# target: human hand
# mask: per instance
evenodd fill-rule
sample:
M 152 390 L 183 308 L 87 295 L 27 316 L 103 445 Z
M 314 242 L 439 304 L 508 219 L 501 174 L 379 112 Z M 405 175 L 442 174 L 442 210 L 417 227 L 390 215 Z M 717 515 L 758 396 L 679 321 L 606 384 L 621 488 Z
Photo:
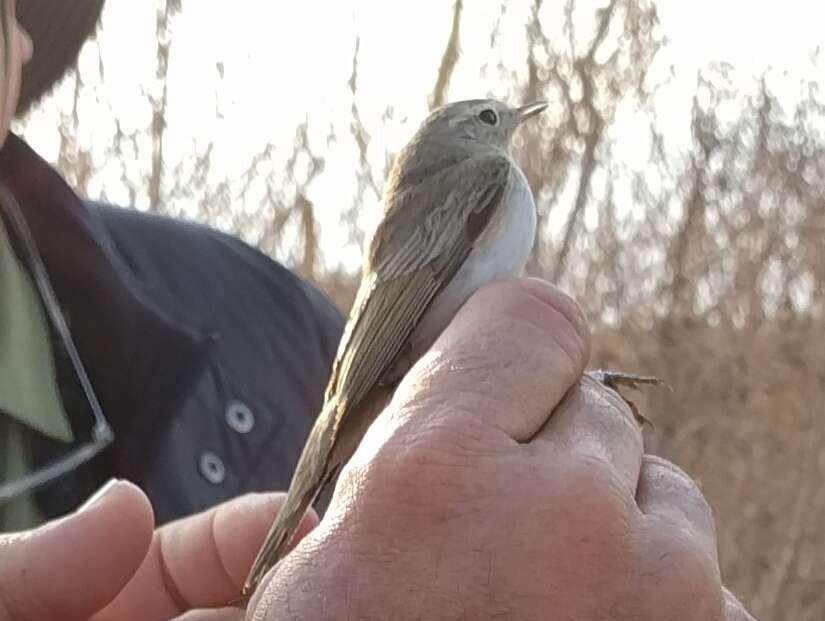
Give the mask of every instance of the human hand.
M 228 604 L 239 597 L 242 582 L 268 528 L 284 500 L 285 494 L 249 495 L 235 499 L 210 510 L 153 530 L 154 517 L 148 499 L 136 486 L 119 481 L 79 512 L 25 533 L 0 535 L 0 621 L 39 621 L 45 619 L 110 621 L 119 620 L 183 619 L 209 621 L 243 619 L 243 611 Z M 302 523 L 299 536 L 303 536 L 318 520 L 311 514 Z
M 325 519 L 266 577 L 250 603 L 249 616 L 255 619 L 489 619 L 646 619 L 738 621 L 751 618 L 720 583 L 713 518 L 704 498 L 690 478 L 665 460 L 644 456 L 641 432 L 626 404 L 614 393 L 581 374 L 589 357 L 589 330 L 577 304 L 546 284 L 535 280 L 507 281 L 483 289 L 468 302 L 429 353 L 408 374 L 342 473 Z

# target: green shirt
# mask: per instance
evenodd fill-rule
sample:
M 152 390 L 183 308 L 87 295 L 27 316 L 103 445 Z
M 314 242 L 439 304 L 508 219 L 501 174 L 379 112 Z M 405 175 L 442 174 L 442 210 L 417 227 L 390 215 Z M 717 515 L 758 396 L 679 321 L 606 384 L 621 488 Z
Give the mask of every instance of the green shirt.
M 7 481 L 28 473 L 30 466 L 26 438 L 29 433 L 39 433 L 55 440 L 71 443 L 74 439 L 68 417 L 62 405 L 56 375 L 49 325 L 35 285 L 27 271 L 23 268 L 12 247 L 2 219 L 0 217 L 0 481 Z M 0 532 L 30 528 L 43 520 L 30 496 L 24 496 L 0 507 Z

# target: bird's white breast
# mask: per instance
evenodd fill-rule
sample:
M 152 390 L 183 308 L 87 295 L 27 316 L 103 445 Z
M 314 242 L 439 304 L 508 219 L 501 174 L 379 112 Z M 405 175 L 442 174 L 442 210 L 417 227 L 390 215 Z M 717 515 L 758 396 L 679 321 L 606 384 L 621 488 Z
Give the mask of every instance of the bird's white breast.
M 536 228 L 536 209 L 529 185 L 522 171 L 513 162 L 507 191 L 500 205 L 463 264 L 446 288 L 438 295 L 417 327 L 412 338 L 412 356 L 417 358 L 427 350 L 451 320 L 458 310 L 477 289 L 493 281 L 521 275 L 533 245 Z

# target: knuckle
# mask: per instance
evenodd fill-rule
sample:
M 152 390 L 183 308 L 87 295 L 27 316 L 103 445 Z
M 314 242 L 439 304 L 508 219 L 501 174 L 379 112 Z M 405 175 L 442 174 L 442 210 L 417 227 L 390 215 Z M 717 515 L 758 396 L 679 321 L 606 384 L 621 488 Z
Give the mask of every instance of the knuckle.
M 570 555 L 590 564 L 604 575 L 630 575 L 636 568 L 637 551 L 634 523 L 626 501 L 620 487 L 601 465 L 581 464 L 566 472 L 558 473 L 546 482 L 552 491 L 544 497 L 544 506 L 540 507 L 564 533 L 564 539 Z
M 633 414 L 629 405 L 616 390 L 609 387 L 597 380 L 589 374 L 585 374 L 582 378 L 582 387 L 584 391 L 596 401 L 603 404 L 619 417 L 633 421 Z
M 581 390 L 583 397 L 583 402 L 586 406 L 602 413 L 600 419 L 610 427 L 610 432 L 617 440 L 631 438 L 641 443 L 641 431 L 630 406 L 619 393 L 599 382 L 588 374 L 583 374 L 581 382 Z
M 595 519 L 602 523 L 615 525 L 623 531 L 629 530 L 629 504 L 621 477 L 612 464 L 605 459 L 590 454 L 574 456 L 569 462 L 566 490 L 571 497 L 569 501 L 580 515 L 581 519 Z
M 388 444 L 383 454 L 384 458 L 392 460 L 396 468 L 403 470 L 408 469 L 420 473 L 422 468 L 431 468 L 435 467 L 447 469 L 472 461 L 476 453 L 480 435 L 484 432 L 480 430 L 481 423 L 472 413 L 460 410 L 458 403 L 453 403 L 450 408 L 452 412 L 441 412 L 441 416 L 427 416 L 425 420 L 419 420 L 415 428 L 406 433 L 398 433 L 394 442 Z
M 700 489 L 696 482 L 683 470 L 675 464 L 658 456 L 647 454 L 643 458 L 643 469 L 659 479 L 662 483 L 666 482 L 671 489 L 676 490 L 683 496 L 710 513 L 711 509 Z
M 496 443 L 485 440 L 482 425 L 470 412 L 457 411 L 441 417 L 430 416 L 424 421 L 418 420 L 414 427 L 399 430 L 386 440 L 368 460 L 351 461 L 341 473 L 341 486 L 357 494 L 370 505 L 382 504 L 399 508 L 395 519 L 405 522 L 416 519 L 430 519 L 434 514 L 449 516 L 461 511 L 491 495 L 497 476 L 491 478 L 480 475 L 479 470 L 488 467 L 504 449 Z

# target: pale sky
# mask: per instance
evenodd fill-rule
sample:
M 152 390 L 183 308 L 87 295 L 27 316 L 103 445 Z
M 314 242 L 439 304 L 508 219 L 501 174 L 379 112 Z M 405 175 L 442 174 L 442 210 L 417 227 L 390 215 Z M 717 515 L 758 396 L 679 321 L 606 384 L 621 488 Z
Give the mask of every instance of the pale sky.
M 427 102 L 451 24 L 451 0 L 345 0 L 286 2 L 183 0 L 183 12 L 175 21 L 170 66 L 168 125 L 165 153 L 168 162 L 185 161 L 214 141 L 213 167 L 226 177 L 237 177 L 248 165 L 251 157 L 271 142 L 285 159 L 290 154 L 296 126 L 309 118 L 313 149 L 326 158 L 325 171 L 309 189 L 321 223 L 322 247 L 340 249 L 332 255 L 347 267 L 359 264 L 360 249 L 349 244 L 337 221 L 355 193 L 355 146 L 348 136 L 352 99 L 348 86 L 356 34 L 360 37 L 358 110 L 372 138 L 370 153 L 380 172 L 385 149 L 397 152 L 427 113 Z M 772 83 L 793 100 L 803 79 L 819 79 L 820 69 L 810 59 L 820 42 L 825 10 L 820 3 L 801 0 L 662 0 L 659 4 L 660 27 L 668 42 L 651 68 L 650 80 L 670 80 L 656 100 L 657 115 L 675 145 L 689 138 L 689 108 L 698 69 L 718 60 L 730 63 L 742 90 L 753 89 L 753 76 L 773 66 Z M 119 185 L 120 164 L 107 160 L 98 145 L 109 142 L 117 118 L 126 132 L 148 127 L 151 113 L 144 91 L 153 88 L 155 64 L 155 8 L 152 2 L 108 0 L 99 40 L 104 61 L 104 81 L 81 104 L 81 144 L 102 152 L 94 159 L 102 172 L 89 189 L 94 198 L 105 186 L 110 199 L 124 203 L 129 197 Z M 462 55 L 448 92 L 451 100 L 508 94 L 492 70 L 482 77 L 478 67 L 499 63 L 523 76 L 526 46 L 523 26 L 531 1 L 510 0 L 503 16 L 500 0 L 466 0 L 461 35 Z M 55 124 L 58 108 L 72 100 L 66 87 L 28 121 L 24 135 L 48 160 L 56 158 L 58 139 Z M 637 136 L 645 130 L 632 107 L 619 110 L 616 127 L 617 154 L 631 166 L 643 166 L 649 153 Z M 88 46 L 81 57 L 81 73 L 87 81 L 95 81 L 98 52 Z M 377 199 L 368 200 L 359 223 L 369 230 L 380 213 Z M 552 37 L 554 14 L 563 3 L 547 1 L 543 24 Z M 490 30 L 499 18 L 501 31 L 496 50 L 490 51 Z M 578 1 L 584 16 L 605 3 Z M 147 157 L 126 165 L 148 171 Z M 327 145 L 328 128 L 333 127 L 340 139 Z M 380 120 L 388 105 L 395 111 L 391 120 Z M 143 196 L 137 206 L 147 205 Z

